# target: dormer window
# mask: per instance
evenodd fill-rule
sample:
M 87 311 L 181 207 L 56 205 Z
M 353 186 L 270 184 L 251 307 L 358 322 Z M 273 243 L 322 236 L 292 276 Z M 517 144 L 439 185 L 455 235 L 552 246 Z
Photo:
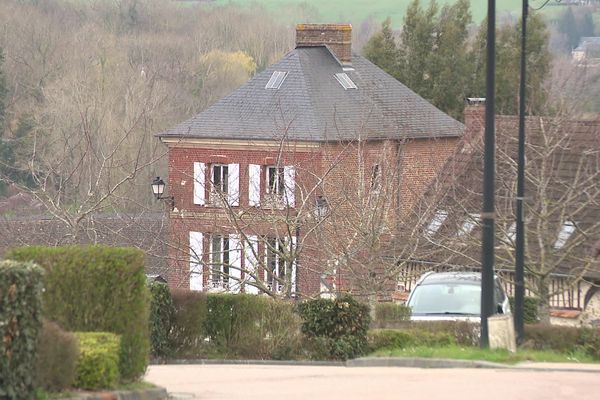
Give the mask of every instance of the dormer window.
M 460 237 L 470 234 L 478 223 L 479 223 L 480 219 L 480 214 L 469 214 L 467 218 L 462 225 L 457 233 L 457 236 Z
M 576 227 L 573 221 L 566 221 L 562 226 L 557 239 L 553 247 L 556 249 L 561 249 L 566 243 L 570 237 L 574 232 Z
M 346 73 L 336 73 L 335 76 L 336 80 L 340 83 L 345 90 L 352 89 L 357 89 L 356 85 L 350 78 Z
M 265 87 L 265 89 L 278 89 L 280 88 L 288 73 L 287 71 L 274 71 L 271 77 Z
M 442 210 L 437 210 L 432 220 L 428 226 L 426 230 L 427 235 L 429 236 L 433 236 L 439 229 L 445 220 L 447 218 L 448 214 L 446 211 Z

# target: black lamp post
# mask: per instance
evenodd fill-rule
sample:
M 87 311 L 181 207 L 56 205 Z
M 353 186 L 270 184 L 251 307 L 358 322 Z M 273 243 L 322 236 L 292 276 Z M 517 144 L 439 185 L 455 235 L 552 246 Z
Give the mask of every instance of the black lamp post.
M 175 206 L 174 196 L 163 196 L 165 188 L 165 183 L 160 177 L 156 177 L 151 184 L 152 191 L 154 195 L 157 200 L 166 200 L 171 207 L 171 210 L 173 210 Z

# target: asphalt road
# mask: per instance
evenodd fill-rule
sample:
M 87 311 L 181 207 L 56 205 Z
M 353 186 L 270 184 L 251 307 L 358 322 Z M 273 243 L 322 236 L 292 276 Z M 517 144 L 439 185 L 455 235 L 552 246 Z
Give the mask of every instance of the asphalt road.
M 580 371 L 559 371 L 496 369 L 468 369 L 462 368 L 434 369 L 380 367 L 288 366 L 256 365 L 152 365 L 149 369 L 145 379 L 150 382 L 165 387 L 174 399 L 291 399 L 327 400 L 342 399 L 441 399 L 480 400 L 591 399 L 598 400 L 600 391 L 600 373 Z

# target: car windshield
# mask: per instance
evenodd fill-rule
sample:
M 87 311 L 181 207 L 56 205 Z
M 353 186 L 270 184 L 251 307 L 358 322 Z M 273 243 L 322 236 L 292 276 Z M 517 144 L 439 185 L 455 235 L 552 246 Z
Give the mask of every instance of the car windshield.
M 475 284 L 457 283 L 439 283 L 425 284 L 416 287 L 410 298 L 408 305 L 412 310 L 412 315 L 435 314 L 457 314 L 480 315 L 481 290 L 480 285 Z

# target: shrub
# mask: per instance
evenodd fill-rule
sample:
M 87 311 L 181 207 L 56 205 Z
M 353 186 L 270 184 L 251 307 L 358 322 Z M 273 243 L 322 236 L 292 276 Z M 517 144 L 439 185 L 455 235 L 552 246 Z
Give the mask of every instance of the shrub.
M 171 337 L 171 332 L 175 315 L 175 310 L 172 297 L 169 289 L 166 284 L 158 282 L 150 282 L 149 287 L 151 298 L 149 322 L 150 326 L 151 355 L 162 358 L 170 356 L 172 344 Z
M 171 332 L 172 357 L 181 357 L 188 358 L 205 357 L 207 354 L 207 344 L 204 339 L 208 336 L 205 329 L 205 322 L 208 313 L 207 300 L 207 296 L 205 293 L 186 290 L 182 289 L 172 291 L 173 304 L 175 312 L 173 320 L 173 326 Z
M 323 357 L 331 359 L 348 359 L 364 354 L 367 349 L 367 333 L 370 321 L 369 307 L 358 302 L 349 296 L 344 296 L 335 300 L 321 299 L 304 301 L 298 305 L 298 311 L 302 319 L 302 331 L 318 357 Z
M 121 335 L 120 363 L 119 368 L 124 381 L 134 380 L 142 375 L 147 367 L 150 344 L 148 331 L 149 297 L 144 270 L 144 254 L 136 249 L 95 246 L 36 247 L 36 246 L 13 249 L 5 257 L 24 261 L 33 260 L 46 269 L 44 301 L 44 317 L 55 321 L 69 331 L 102 331 L 111 332 Z
M 539 325 L 525 325 L 525 339 L 522 347 L 538 350 L 551 350 L 564 353 L 573 353 L 581 350 L 600 361 L 600 331 L 588 328 L 583 328 L 563 326 Z
M 449 332 L 432 332 L 419 329 L 401 330 L 383 329 L 369 331 L 368 337 L 370 350 L 375 351 L 381 349 L 392 349 L 396 348 L 401 349 L 413 346 L 427 346 L 431 347 L 446 346 L 457 343 Z
M 1 261 L 0 267 L 0 399 L 27 399 L 33 397 L 33 387 L 36 345 L 41 324 L 41 301 L 43 270 L 32 263 L 27 262 Z
M 413 322 L 409 325 L 410 329 L 415 329 L 430 332 L 442 332 L 446 333 L 455 340 L 456 344 L 463 346 L 478 346 L 480 341 L 480 324 L 466 321 L 419 321 L 417 322 Z
M 535 324 L 539 322 L 538 315 L 538 308 L 539 300 L 534 297 L 525 297 L 523 305 L 523 320 L 525 324 Z M 510 306 L 513 313 L 515 309 L 514 302 L 514 297 L 509 297 Z
M 377 303 L 374 307 L 374 311 L 375 317 L 372 323 L 372 328 L 381 328 L 396 327 L 403 324 L 408 321 L 410 321 L 411 312 L 410 308 L 404 305 L 392 303 Z
M 75 381 L 75 371 L 79 353 L 78 342 L 74 334 L 64 331 L 55 323 L 51 321 L 45 320 L 43 326 L 39 339 L 37 349 L 35 376 L 36 387 L 49 391 L 58 392 L 72 386 Z
M 76 332 L 75 334 L 79 342 L 80 354 L 77 362 L 75 386 L 78 388 L 94 390 L 97 389 L 108 389 L 113 388 L 119 383 L 119 356 L 120 348 L 119 337 L 114 334 L 106 332 Z

